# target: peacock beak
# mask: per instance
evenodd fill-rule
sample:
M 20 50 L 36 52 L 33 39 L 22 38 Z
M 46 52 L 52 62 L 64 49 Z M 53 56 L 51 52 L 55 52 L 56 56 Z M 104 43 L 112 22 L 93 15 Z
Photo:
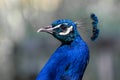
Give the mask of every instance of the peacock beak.
M 52 34 L 53 34 L 54 30 L 55 29 L 60 27 L 61 25 L 62 24 L 58 25 L 54 27 L 53 27 L 50 25 L 44 28 L 41 28 L 36 31 L 38 32 L 46 32 Z
M 52 34 L 53 32 L 53 28 L 50 24 L 49 26 L 42 28 L 41 28 L 37 30 L 38 34 L 40 32 L 46 32 Z

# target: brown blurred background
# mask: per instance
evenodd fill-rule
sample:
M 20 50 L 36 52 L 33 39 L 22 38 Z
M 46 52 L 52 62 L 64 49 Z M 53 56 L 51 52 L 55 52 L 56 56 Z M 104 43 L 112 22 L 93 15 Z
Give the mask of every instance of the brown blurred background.
M 49 25 L 53 21 L 57 19 L 67 19 L 78 20 L 82 18 L 89 18 L 90 13 L 94 12 L 99 17 L 100 23 L 99 22 L 100 35 L 98 39 L 94 42 L 91 41 L 90 38 L 91 35 L 87 35 L 91 32 L 86 26 L 86 30 L 84 29 L 79 29 L 82 37 L 86 41 L 90 48 L 90 55 L 91 57 L 90 62 L 85 73 L 84 78 L 83 80 L 120 80 L 120 69 L 119 71 L 120 65 L 120 0 L 0 0 L 0 80 L 35 80 L 35 78 L 39 72 L 50 56 L 54 51 L 60 44 L 60 42 L 47 33 L 41 33 L 37 34 L 36 32 L 38 28 Z

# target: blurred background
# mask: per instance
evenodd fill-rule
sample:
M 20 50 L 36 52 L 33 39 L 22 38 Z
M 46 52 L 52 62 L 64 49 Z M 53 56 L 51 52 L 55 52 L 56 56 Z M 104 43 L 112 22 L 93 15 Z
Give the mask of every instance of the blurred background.
M 91 58 L 83 79 L 84 80 L 120 80 L 120 70 L 119 72 L 120 64 L 120 0 L 0 0 L 0 80 L 35 80 L 35 78 L 50 56 L 56 49 L 60 44 L 60 42 L 47 33 L 36 33 L 37 29 L 41 27 L 49 25 L 53 21 L 59 19 L 70 19 L 74 21 L 84 18 L 89 18 L 90 14 L 95 12 L 97 16 L 98 16 L 100 21 L 99 25 L 100 33 L 99 38 L 94 42 L 93 43 L 90 39 L 91 35 L 91 30 L 89 29 L 91 25 L 85 28 L 79 28 L 79 31 L 84 40 L 86 41 L 90 49 L 90 54 Z M 85 20 L 85 23 L 87 23 L 87 20 Z

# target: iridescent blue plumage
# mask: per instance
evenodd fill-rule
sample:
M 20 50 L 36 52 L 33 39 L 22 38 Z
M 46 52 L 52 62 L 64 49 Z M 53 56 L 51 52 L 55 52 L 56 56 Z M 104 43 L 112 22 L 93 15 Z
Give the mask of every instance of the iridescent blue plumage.
M 43 28 L 37 31 L 46 32 L 48 32 L 49 33 L 59 40 L 62 43 L 56 50 L 52 55 L 46 64 L 40 72 L 36 80 L 82 80 L 83 75 L 87 65 L 89 61 L 89 50 L 86 43 L 83 40 L 79 34 L 77 30 L 77 26 L 73 21 L 69 20 L 64 20 L 65 19 L 61 20 L 57 20 L 52 23 L 50 27 L 49 25 L 48 27 L 43 29 Z
M 38 76 L 36 80 L 81 80 L 84 72 L 86 68 L 87 64 L 89 60 L 89 52 L 88 48 L 86 44 L 80 37 L 81 36 L 77 36 L 73 42 L 69 44 L 63 44 L 56 50 L 48 61 L 44 68 L 41 71 Z
M 80 34 L 78 33 L 76 24 L 72 21 L 70 20 L 60 19 L 62 20 L 57 20 L 52 23 L 52 27 L 54 27 L 61 24 L 61 27 L 68 28 L 71 26 L 73 26 L 73 30 L 67 35 L 59 35 L 60 32 L 62 32 L 62 29 L 60 28 L 55 29 L 53 33 L 53 36 L 59 40 L 63 43 L 68 43 L 74 40 L 74 38 L 78 35 Z

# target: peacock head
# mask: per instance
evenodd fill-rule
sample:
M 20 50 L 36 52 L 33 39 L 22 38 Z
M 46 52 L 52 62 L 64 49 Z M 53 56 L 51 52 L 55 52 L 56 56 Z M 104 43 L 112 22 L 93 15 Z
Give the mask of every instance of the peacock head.
M 77 30 L 77 26 L 76 23 L 70 20 L 66 20 L 62 19 L 63 20 L 58 20 L 54 21 L 51 25 L 47 26 L 48 27 L 38 29 L 37 33 L 38 32 L 46 32 L 52 35 L 63 43 L 69 43 L 73 41 L 76 37 L 76 36 L 80 35 L 79 34 Z

